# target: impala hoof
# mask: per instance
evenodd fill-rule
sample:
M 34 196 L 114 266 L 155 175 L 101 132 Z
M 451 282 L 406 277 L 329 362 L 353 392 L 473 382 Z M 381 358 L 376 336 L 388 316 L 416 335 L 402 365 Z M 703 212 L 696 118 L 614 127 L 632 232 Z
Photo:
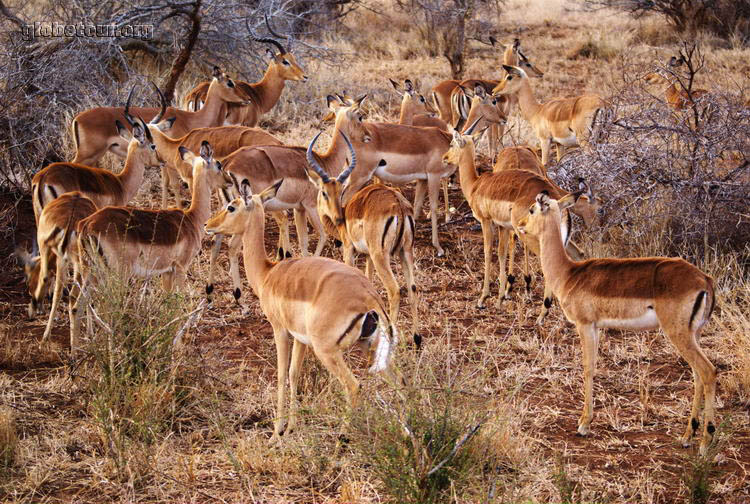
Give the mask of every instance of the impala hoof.
M 578 427 L 576 434 L 577 436 L 581 437 L 585 437 L 589 435 L 590 433 L 590 428 L 588 425 L 582 424 Z

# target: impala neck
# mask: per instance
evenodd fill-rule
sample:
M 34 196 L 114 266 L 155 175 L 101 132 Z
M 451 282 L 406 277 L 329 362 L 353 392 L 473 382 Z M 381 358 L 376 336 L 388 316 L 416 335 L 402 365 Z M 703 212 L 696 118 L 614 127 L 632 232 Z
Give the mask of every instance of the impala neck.
M 259 94 L 261 103 L 258 105 L 263 113 L 267 113 L 278 102 L 285 85 L 285 80 L 279 74 L 278 69 L 276 64 L 269 64 L 269 65 L 262 79 L 259 82 L 249 85 Z
M 410 97 L 407 95 L 405 95 L 402 101 L 400 111 L 399 124 L 404 125 L 413 125 L 414 113 Z
M 144 156 L 144 153 L 139 152 L 139 142 L 134 140 L 128 143 L 127 155 L 123 169 L 119 175 L 116 175 L 122 185 L 124 201 L 120 202 L 123 205 L 127 204 L 137 193 L 143 182 L 145 169 L 145 162 L 140 158 Z
M 200 168 L 194 171 L 192 186 L 192 198 L 190 206 L 185 212 L 196 225 L 202 230 L 205 223 L 210 217 L 210 202 L 211 198 L 208 168 L 205 164 Z
M 222 85 L 214 78 L 210 84 L 207 93 L 206 100 L 202 108 L 193 114 L 194 122 L 193 126 L 185 131 L 189 132 L 192 129 L 199 127 L 219 126 L 223 124 L 226 115 L 225 102 L 222 98 L 218 96 L 218 86 Z
M 243 249 L 243 262 L 248 282 L 256 296 L 260 297 L 264 281 L 269 272 L 275 264 L 267 259 L 265 251 L 264 233 L 265 217 L 263 211 L 252 211 L 249 215 L 244 234 L 242 235 Z
M 167 160 L 170 164 L 179 154 L 177 150 L 187 136 L 187 132 L 184 136 L 177 138 L 173 138 L 168 136 L 157 127 L 149 127 L 149 129 L 157 149 L 160 160 Z
M 544 277 L 551 287 L 556 296 L 560 298 L 559 294 L 559 289 L 564 285 L 567 278 L 573 265 L 573 261 L 567 255 L 563 242 L 560 224 L 561 220 L 559 211 L 554 214 L 550 212 L 542 218 L 547 219 L 543 230 L 539 238 L 541 263 Z
M 467 201 L 472 202 L 471 196 L 474 184 L 478 178 L 475 165 L 475 147 L 473 142 L 469 142 L 463 149 L 462 147 L 459 157 L 459 164 L 458 162 L 461 189 Z
M 521 114 L 526 121 L 530 121 L 532 117 L 536 115 L 541 108 L 541 104 L 535 99 L 530 85 L 528 79 L 523 79 L 521 86 L 518 92 L 518 101 Z

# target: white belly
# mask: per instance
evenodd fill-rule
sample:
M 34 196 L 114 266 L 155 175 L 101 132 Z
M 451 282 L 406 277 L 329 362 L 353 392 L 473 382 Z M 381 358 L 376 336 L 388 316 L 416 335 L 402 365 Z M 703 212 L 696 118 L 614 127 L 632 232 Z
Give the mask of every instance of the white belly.
M 626 319 L 603 319 L 597 322 L 597 327 L 604 328 L 626 329 L 635 330 L 642 330 L 655 329 L 659 327 L 659 321 L 654 309 L 647 309 L 645 313 L 639 317 Z
M 357 251 L 358 252 L 364 254 L 369 254 L 369 250 L 366 242 L 363 237 L 361 239 L 352 242 L 354 247 Z
M 422 162 L 419 157 L 388 154 L 385 158 L 386 162 L 384 165 L 378 164 L 374 174 L 381 179 L 394 184 L 406 184 L 416 180 L 424 180 L 427 178 L 426 173 L 418 169 L 418 163 Z
M 289 330 L 289 333 L 297 340 L 306 345 L 310 345 L 311 340 L 310 340 L 309 336 Z
M 553 140 L 557 143 L 562 145 L 566 147 L 569 147 L 578 145 L 576 134 L 572 133 L 566 137 L 553 137 Z

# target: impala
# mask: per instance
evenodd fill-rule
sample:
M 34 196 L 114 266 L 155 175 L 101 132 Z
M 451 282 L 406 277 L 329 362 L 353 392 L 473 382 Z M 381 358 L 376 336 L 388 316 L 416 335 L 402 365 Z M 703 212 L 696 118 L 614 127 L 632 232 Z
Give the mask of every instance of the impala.
M 298 64 L 293 54 L 289 53 L 280 42 L 271 38 L 259 38 L 252 36 L 253 41 L 274 45 L 280 53 L 276 54 L 268 48 L 267 53 L 269 60 L 268 66 L 262 79 L 254 84 L 236 80 L 236 85 L 240 92 L 247 97 L 248 103 L 228 103 L 225 124 L 256 126 L 263 114 L 267 113 L 278 101 L 287 80 L 294 81 L 307 81 L 307 77 L 302 69 Z M 187 94 L 183 101 L 187 110 L 198 110 L 206 105 L 208 98 L 209 82 L 202 82 Z
M 281 179 L 285 181 L 284 185 L 266 205 L 266 209 L 272 212 L 280 227 L 280 242 L 288 244 L 288 228 L 284 210 L 293 209 L 297 234 L 302 256 L 308 255 L 308 241 L 307 218 L 311 221 L 319 236 L 314 255 L 319 256 L 327 240 L 327 233 L 317 209 L 317 191 L 306 175 L 307 162 L 306 157 L 306 148 L 286 146 L 262 146 L 242 148 L 223 159 L 224 169 L 237 182 L 247 179 L 252 190 L 257 193 Z M 355 153 L 348 138 L 338 134 L 340 119 L 337 117 L 333 141 L 326 153 L 317 155 L 319 165 L 326 166 L 326 171 L 336 176 L 342 172 L 345 165 L 347 145 L 352 158 Z M 235 300 L 241 297 L 241 280 L 239 274 L 238 256 L 242 242 L 240 237 L 235 237 L 229 242 L 230 275 L 233 280 Z M 208 289 L 209 294 L 213 289 L 214 269 L 210 269 Z M 287 254 L 288 249 L 279 251 L 277 257 L 284 258 Z M 215 255 L 219 252 L 215 246 L 211 263 L 215 265 Z M 327 102 L 332 103 L 336 100 L 329 95 Z
M 679 88 L 677 83 L 657 72 L 653 72 L 646 75 L 644 78 L 649 84 L 662 88 L 667 104 L 675 110 L 683 110 L 696 100 L 707 95 L 708 91 L 704 89 L 693 89 L 690 94 L 684 89 Z M 673 56 L 666 65 L 669 67 L 678 67 L 684 64 L 683 57 L 677 58 Z
M 499 155 L 493 167 L 493 172 L 500 172 L 506 170 L 527 170 L 546 179 L 556 189 L 552 197 L 562 197 L 568 193 L 548 177 L 546 170 L 540 161 L 534 150 L 526 146 L 517 146 L 503 149 Z M 570 208 L 570 212 L 582 218 L 587 228 L 593 226 L 597 220 L 601 221 L 603 213 L 601 197 L 595 195 L 583 178 L 578 178 L 579 190 L 584 191 Z M 526 291 L 530 293 L 531 278 L 529 271 L 528 250 L 530 245 L 533 252 L 538 255 L 538 241 L 525 235 L 520 235 L 524 250 L 524 279 L 526 283 Z M 515 232 L 510 235 L 509 252 L 509 286 L 512 286 L 515 246 L 514 242 Z M 577 260 L 582 260 L 585 256 L 578 246 L 571 239 L 566 246 L 567 253 Z
M 341 102 L 336 109 L 337 129 L 348 134 L 360 160 L 357 169 L 352 173 L 349 191 L 356 191 L 363 187 L 375 174 L 382 180 L 395 184 L 405 184 L 413 181 L 417 182 L 414 207 L 414 215 L 419 217 L 426 190 L 429 194 L 431 211 L 432 241 L 438 256 L 444 256 L 444 251 L 439 242 L 437 230 L 437 210 L 441 179 L 455 173 L 455 166 L 449 166 L 442 163 L 442 155 L 449 149 L 451 134 L 434 127 L 417 127 L 386 123 L 363 122 L 363 114 L 360 107 L 367 95 L 363 95 L 350 105 Z M 328 169 L 328 173 L 335 174 Z
M 450 149 L 445 154 L 443 159 L 446 164 L 458 164 L 461 188 L 475 218 L 480 221 L 483 235 L 484 259 L 484 274 L 483 287 L 477 304 L 477 308 L 485 308 L 484 302 L 490 293 L 490 278 L 492 263 L 492 249 L 496 227 L 499 232 L 498 257 L 500 265 L 499 277 L 500 293 L 497 303 L 498 308 L 509 291 L 514 280 L 507 276 L 505 266 L 509 236 L 514 230 L 516 224 L 528 209 L 529 201 L 533 201 L 534 195 L 543 190 L 554 192 L 556 188 L 545 179 L 525 170 L 513 170 L 477 175 L 474 159 L 475 153 L 475 143 L 481 133 L 473 133 L 478 120 L 463 135 L 455 131 Z M 544 307 L 536 323 L 541 324 L 551 305 L 549 285 L 545 281 Z M 566 212 L 565 221 L 564 243 L 569 241 L 571 222 L 570 217 Z M 532 234 L 527 242 L 531 243 Z
M 497 153 L 507 122 L 508 107 L 505 101 L 488 94 L 482 85 L 476 85 L 473 92 L 462 88 L 463 95 L 470 99 L 468 108 L 463 115 L 465 119 L 463 129 L 464 131 L 479 118 L 479 129 L 489 128 L 489 137 L 488 141 L 489 151 L 491 157 Z
M 52 163 L 36 174 L 32 180 L 32 202 L 37 225 L 43 209 L 49 201 L 66 192 L 78 191 L 91 200 L 98 209 L 108 205 L 125 205 L 135 196 L 143 182 L 145 167 L 156 166 L 161 162 L 157 159 L 156 146 L 149 129 L 143 120 L 138 118 L 132 126 L 132 134 L 119 122 L 115 125 L 120 134 L 120 140 L 127 143 L 127 155 L 123 169 L 118 175 L 107 170 L 69 162 L 61 163 Z
M 540 192 L 526 216 L 519 222 L 519 231 L 531 233 L 539 237 L 543 273 L 559 302 L 567 319 L 575 324 L 580 337 L 583 355 L 584 407 L 578 425 L 578 434 L 589 435 L 593 412 L 593 377 L 595 373 L 600 329 L 609 328 L 639 330 L 662 329 L 680 354 L 690 364 L 694 379 L 694 393 L 690 418 L 680 442 L 687 447 L 700 426 L 699 417 L 702 403 L 705 399 L 703 434 L 699 450 L 704 455 L 715 433 L 714 404 L 716 384 L 716 370 L 698 343 L 701 330 L 709 319 L 715 304 L 714 280 L 684 259 L 660 257 L 614 259 L 594 259 L 578 262 L 570 260 L 562 246 L 563 241 L 560 227 L 561 211 L 574 202 L 570 195 L 557 201 Z
M 203 225 L 210 216 L 211 189 L 227 183 L 220 163 L 213 159 L 210 145 L 205 141 L 200 150 L 200 157 L 182 147 L 183 157 L 193 163 L 193 184 L 191 205 L 187 210 L 173 209 L 152 210 L 119 206 L 104 207 L 78 224 L 80 262 L 76 278 L 82 277 L 81 291 L 71 323 L 71 348 L 75 348 L 80 324 L 80 304 L 87 306 L 87 275 L 83 269 L 86 263 L 84 248 L 93 240 L 95 249 L 103 258 L 108 267 L 116 269 L 121 273 L 146 277 L 161 274 L 163 287 L 169 291 L 175 283 L 180 289 L 184 284 L 188 267 L 200 250 L 203 233 Z
M 317 205 L 319 214 L 333 225 L 332 234 L 337 234 L 343 245 L 344 263 L 353 266 L 355 250 L 360 253 L 367 254 L 366 273 L 368 279 L 372 280 L 372 268 L 376 271 L 388 292 L 390 321 L 396 324 L 400 302 L 400 290 L 391 266 L 391 257 L 398 253 L 402 266 L 412 312 L 412 332 L 415 342 L 422 342 L 417 332 L 417 317 L 418 305 L 413 249 L 415 228 L 411 205 L 399 191 L 381 184 L 369 185 L 358 191 L 343 205 L 342 198 L 347 186 L 348 178 L 356 165 L 356 157 L 353 153 L 350 167 L 335 178 L 331 178 L 315 159 L 312 150 L 320 134 L 319 132 L 308 147 L 307 160 L 313 170 L 307 172 L 309 179 L 318 189 Z
M 277 353 L 277 405 L 274 431 L 271 441 L 278 442 L 285 429 L 286 405 L 285 395 L 288 369 L 291 406 L 286 432 L 293 430 L 297 423 L 297 385 L 301 367 L 308 346 L 329 372 L 338 379 L 345 389 L 349 403 L 353 408 L 358 402 L 359 384 L 343 357 L 343 352 L 356 343 L 362 347 L 374 348 L 375 358 L 369 372 L 389 372 L 391 351 L 397 343 L 396 327 L 389 319 L 378 293 L 364 275 L 357 269 L 332 259 L 317 257 L 294 258 L 275 263 L 267 259 L 264 246 L 264 203 L 276 198 L 276 192 L 286 184 L 286 180 L 282 180 L 258 194 L 252 195 L 249 182 L 243 180 L 240 186 L 240 195 L 206 223 L 205 228 L 208 233 L 232 234 L 241 237 L 245 270 L 248 282 L 259 299 L 261 309 L 272 326 Z M 293 341 L 290 364 L 290 339 Z
M 213 76 L 205 105 L 199 112 L 190 112 L 171 107 L 155 108 L 134 108 L 131 113 L 153 123 L 158 123 L 164 116 L 168 117 L 163 128 L 169 128 L 170 136 L 181 137 L 196 128 L 222 125 L 224 121 L 224 108 L 227 103 L 243 103 L 247 100 L 238 93 L 234 81 L 221 71 L 218 67 L 214 67 Z M 94 165 L 109 151 L 120 157 L 126 157 L 125 146 L 115 125 L 116 120 L 125 123 L 124 107 L 98 107 L 79 113 L 74 119 L 72 125 L 73 136 L 77 152 L 72 162 L 87 165 Z
M 399 119 L 399 124 L 412 126 L 435 127 L 448 131 L 448 126 L 446 122 L 439 118 L 434 116 L 435 110 L 425 98 L 424 96 L 418 93 L 410 79 L 405 79 L 403 86 L 391 79 L 389 79 L 396 92 L 402 96 L 402 100 Z
M 527 73 L 520 67 L 502 65 L 509 74 L 493 89 L 493 95 L 517 95 L 521 115 L 531 126 L 539 140 L 542 153 L 542 164 L 546 167 L 549 159 L 549 152 L 552 142 L 557 143 L 557 160 L 561 159 L 567 147 L 578 145 L 585 146 L 592 134 L 592 127 L 597 115 L 606 104 L 599 95 L 589 94 L 576 97 L 555 99 L 542 104 L 536 101 L 532 91 Z
M 55 281 L 50 312 L 42 341 L 46 341 L 50 337 L 55 314 L 57 310 L 70 264 L 75 264 L 78 260 L 76 225 L 80 221 L 98 210 L 92 201 L 78 191 L 62 194 L 45 206 L 39 218 L 35 243 L 39 245 L 39 255 L 34 257 L 22 252 L 18 254 L 24 262 L 31 301 L 29 307 L 29 316 L 33 315 L 40 305 L 49 285 L 49 276 L 55 272 Z M 71 303 L 74 297 L 70 297 Z
M 176 198 L 177 207 L 182 209 L 182 201 L 180 197 L 181 179 L 188 184 L 188 189 L 192 191 L 192 164 L 183 159 L 180 146 L 194 152 L 198 150 L 203 142 L 207 142 L 212 146 L 214 157 L 221 158 L 226 156 L 243 146 L 262 145 L 279 145 L 283 143 L 262 129 L 239 126 L 224 126 L 204 128 L 197 128 L 178 138 L 172 138 L 163 133 L 158 124 L 149 123 L 147 126 L 156 146 L 159 157 L 163 162 L 162 167 L 162 208 L 167 208 L 168 187 L 171 186 Z M 127 101 L 123 115 L 130 124 L 134 124 L 134 119 L 130 113 L 130 102 L 132 95 L 132 90 Z M 167 109 L 163 94 L 159 93 L 161 101 L 161 111 L 157 117 L 162 117 Z

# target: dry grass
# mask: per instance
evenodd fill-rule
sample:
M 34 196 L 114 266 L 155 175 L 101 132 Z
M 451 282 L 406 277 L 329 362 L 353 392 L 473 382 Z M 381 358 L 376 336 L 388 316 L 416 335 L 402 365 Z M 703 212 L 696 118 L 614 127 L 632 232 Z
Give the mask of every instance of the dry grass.
M 359 423 L 378 407 L 372 401 L 349 413 L 339 384 L 312 358 L 308 358 L 300 386 L 301 426 L 278 447 L 268 446 L 275 406 L 275 353 L 271 331 L 247 287 L 240 307 L 232 301 L 228 279 L 221 276 L 214 306 L 205 311 L 187 346 L 189 363 L 202 377 L 187 385 L 194 400 L 168 428 L 155 432 L 148 445 L 128 449 L 126 463 L 114 463 L 109 442 L 93 412 L 92 395 L 86 384 L 87 369 L 67 362 L 67 316 L 59 316 L 50 346 L 38 348 L 44 320 L 27 320 L 20 276 L 4 277 L 0 317 L 0 500 L 19 502 L 398 502 L 362 454 Z M 472 463 L 469 477 L 457 477 L 444 496 L 445 502 L 688 502 L 695 497 L 686 475 L 694 474 L 691 453 L 675 444 L 688 415 L 692 393 L 691 372 L 661 333 L 607 331 L 602 336 L 599 367 L 594 386 L 596 414 L 590 438 L 574 436 L 582 401 L 581 352 L 575 331 L 555 306 L 542 329 L 533 325 L 541 299 L 541 276 L 535 275 L 532 303 L 517 292 L 501 308 L 475 309 L 481 281 L 481 233 L 471 230 L 472 220 L 459 218 L 439 229 L 449 257 L 436 258 L 429 244 L 429 224 L 418 220 L 416 254 L 424 344 L 420 353 L 400 348 L 396 359 L 412 391 L 406 406 L 429 410 L 435 389 L 451 389 L 461 423 L 484 419 L 481 429 L 465 450 Z M 547 73 L 533 84 L 538 96 L 546 98 L 590 91 L 608 94 L 627 62 L 642 61 L 643 73 L 672 54 L 671 38 L 657 39 L 658 29 L 644 22 L 616 18 L 605 12 L 581 14 L 570 3 L 511 0 L 498 20 L 502 38 L 521 34 L 526 53 Z M 385 78 L 420 77 L 423 91 L 448 75 L 447 62 L 427 54 L 412 34 L 397 33 L 409 25 L 403 16 L 389 11 L 390 20 L 364 11 L 347 22 L 354 30 L 334 43 L 345 53 L 338 68 L 307 61 L 303 63 L 312 79 L 304 84 L 291 84 L 263 124 L 290 144 L 305 144 L 323 125 L 320 120 L 328 92 L 372 93 L 371 118 L 394 118 L 399 103 Z M 717 406 L 724 443 L 719 446 L 709 483 L 712 503 L 735 503 L 750 500 L 750 414 L 750 343 L 747 336 L 750 248 L 731 254 L 711 256 L 703 268 L 717 279 L 720 308 L 704 332 L 702 344 L 719 371 Z M 747 88 L 748 49 L 707 49 L 707 71 L 697 87 Z M 665 245 L 655 234 L 633 243 L 626 234 L 601 230 L 577 238 L 590 255 L 659 254 Z M 467 74 L 498 77 L 498 56 L 473 43 Z M 188 294 L 191 304 L 201 299 L 208 268 L 208 242 L 190 270 Z M 366 397 L 394 397 L 394 390 L 377 378 L 368 377 L 358 354 L 351 354 Z M 150 171 L 135 203 L 151 207 L 159 198 L 159 174 Z M 590 40 L 607 50 L 608 57 L 567 59 L 568 52 Z M 515 116 L 504 144 L 522 143 L 531 138 L 529 127 Z M 456 186 L 450 198 L 461 214 L 468 209 Z M 266 244 L 276 242 L 276 231 L 269 222 Z M 374 430 L 370 438 L 374 447 L 386 439 Z M 327 246 L 323 254 L 340 258 L 340 252 Z M 142 388 L 135 396 L 148 402 L 148 391 Z M 406 303 L 400 320 L 408 320 Z

